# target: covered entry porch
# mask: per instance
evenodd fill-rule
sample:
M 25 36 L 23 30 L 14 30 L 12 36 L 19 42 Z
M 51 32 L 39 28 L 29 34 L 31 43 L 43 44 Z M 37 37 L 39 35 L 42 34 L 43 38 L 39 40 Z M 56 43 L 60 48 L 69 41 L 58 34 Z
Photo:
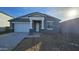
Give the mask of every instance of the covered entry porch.
M 42 32 L 40 31 L 44 29 L 44 18 L 42 17 L 31 17 L 30 20 L 30 28 L 32 32 Z

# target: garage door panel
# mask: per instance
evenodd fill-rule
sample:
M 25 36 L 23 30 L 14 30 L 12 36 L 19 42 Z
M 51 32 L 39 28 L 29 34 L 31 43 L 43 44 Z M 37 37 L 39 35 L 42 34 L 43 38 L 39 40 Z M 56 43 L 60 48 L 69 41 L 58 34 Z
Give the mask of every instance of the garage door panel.
M 29 32 L 29 27 L 30 29 L 29 23 L 15 23 L 14 26 L 14 32 Z

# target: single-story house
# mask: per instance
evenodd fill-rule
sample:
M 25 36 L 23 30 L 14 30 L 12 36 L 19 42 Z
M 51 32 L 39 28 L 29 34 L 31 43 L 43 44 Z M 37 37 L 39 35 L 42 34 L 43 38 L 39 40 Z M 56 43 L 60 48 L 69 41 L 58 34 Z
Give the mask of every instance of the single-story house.
M 60 23 L 60 28 L 62 33 L 68 33 L 79 34 L 79 18 L 74 18 L 76 19 L 71 19 Z
M 50 16 L 49 15 L 37 12 L 35 12 L 22 16 L 9 20 L 10 21 L 10 25 L 11 29 L 15 32 L 36 32 L 47 31 L 58 32 L 59 28 L 59 23 L 60 19 Z
M 5 13 L 1 11 L 0 12 L 0 32 L 5 31 L 5 27 L 10 27 L 10 22 L 9 24 L 8 20 L 15 18 L 11 16 L 6 13 Z

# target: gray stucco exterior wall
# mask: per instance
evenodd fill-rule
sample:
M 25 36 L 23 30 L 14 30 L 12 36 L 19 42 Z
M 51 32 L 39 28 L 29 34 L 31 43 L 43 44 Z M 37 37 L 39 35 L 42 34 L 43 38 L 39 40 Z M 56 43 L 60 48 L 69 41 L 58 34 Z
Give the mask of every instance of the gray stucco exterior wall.
M 46 31 L 59 32 L 59 22 L 60 20 L 58 18 L 52 17 L 48 15 L 36 12 L 34 13 L 33 13 L 23 16 L 13 19 L 10 21 L 10 25 L 11 31 L 14 31 L 14 24 L 11 22 L 30 22 L 29 19 L 29 17 L 44 17 L 45 18 L 44 23 L 44 29 L 42 30 L 41 28 L 40 32 L 45 31 Z M 49 30 L 47 29 L 48 27 L 48 22 L 46 21 L 53 21 L 52 26 L 50 26 L 54 29 L 53 30 Z M 34 29 L 30 29 L 30 32 L 35 31 Z M 23 17 L 24 17 L 24 18 L 23 19 Z
M 13 32 L 14 32 L 14 23 L 10 22 L 10 31 Z
M 48 26 L 47 21 L 52 21 L 53 22 L 52 25 L 53 30 L 50 31 L 55 32 L 59 32 L 59 20 L 56 20 L 52 18 L 46 17 L 44 23 L 45 30 L 49 31 L 50 30 L 47 30 Z

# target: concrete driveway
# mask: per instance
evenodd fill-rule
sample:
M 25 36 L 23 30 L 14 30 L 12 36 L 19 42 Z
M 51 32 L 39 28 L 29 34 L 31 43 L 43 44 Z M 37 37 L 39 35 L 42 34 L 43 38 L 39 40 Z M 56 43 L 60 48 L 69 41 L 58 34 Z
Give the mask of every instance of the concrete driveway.
M 10 33 L 6 34 L 0 35 L 0 50 L 10 50 L 14 48 L 21 40 L 24 40 L 22 39 L 28 36 L 28 33 Z

